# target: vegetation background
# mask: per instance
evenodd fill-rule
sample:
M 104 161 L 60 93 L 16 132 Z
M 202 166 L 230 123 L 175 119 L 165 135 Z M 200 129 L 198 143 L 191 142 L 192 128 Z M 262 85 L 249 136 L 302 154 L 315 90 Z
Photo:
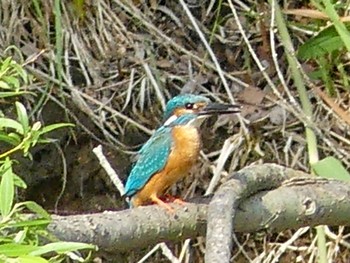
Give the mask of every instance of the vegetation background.
M 105 154 L 121 178 L 125 181 L 135 153 L 156 127 L 160 125 L 162 112 L 168 99 L 182 92 L 202 93 L 216 101 L 242 103 L 243 109 L 240 117 L 211 119 L 203 127 L 204 147 L 198 167 L 193 175 L 173 188 L 172 192 L 186 199 L 213 192 L 212 175 L 222 180 L 229 174 L 250 164 L 271 162 L 324 176 L 327 168 L 337 172 L 339 179 L 348 180 L 349 154 L 349 66 L 350 36 L 348 28 L 350 1 L 257 1 L 253 0 L 185 1 L 122 1 L 112 0 L 90 1 L 86 0 L 18 1 L 3 0 L 0 4 L 0 44 L 1 56 L 0 83 L 1 137 L 2 184 L 28 188 L 16 192 L 4 190 L 8 200 L 0 205 L 3 216 L 11 214 L 13 201 L 33 200 L 52 213 L 75 214 L 124 209 L 125 205 L 117 190 L 92 153 L 92 149 L 99 144 L 103 144 Z M 349 257 L 348 228 L 322 228 L 316 230 L 300 231 L 287 231 L 277 234 L 240 235 L 241 248 L 234 252 L 233 262 L 323 262 L 346 262 Z M 170 249 L 180 262 L 202 262 L 204 250 L 202 237 L 185 244 L 169 244 Z M 148 262 L 168 262 L 168 258 L 159 251 L 147 256 Z M 37 205 L 32 202 L 23 206 L 49 219 L 49 215 Z M 125 256 L 129 262 L 138 262 L 150 249 Z M 113 262 L 113 255 L 100 255 L 94 258 Z M 92 247 L 81 244 L 64 251 L 66 256 L 71 250 Z M 10 179 L 4 179 L 10 166 L 15 171 Z M 48 140 L 45 136 L 48 131 L 54 140 Z M 13 125 L 9 119 L 16 120 L 20 126 Z M 69 127 L 67 123 L 75 123 L 75 128 Z M 33 243 L 33 235 L 26 243 Z

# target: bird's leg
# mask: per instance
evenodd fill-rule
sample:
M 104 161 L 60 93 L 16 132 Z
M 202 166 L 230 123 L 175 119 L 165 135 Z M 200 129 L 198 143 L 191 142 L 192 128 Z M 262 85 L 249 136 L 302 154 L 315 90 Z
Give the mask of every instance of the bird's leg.
M 175 214 L 175 210 L 169 205 L 164 202 L 155 195 L 152 195 L 150 198 L 153 202 L 164 208 L 168 211 L 173 214 L 174 212 Z

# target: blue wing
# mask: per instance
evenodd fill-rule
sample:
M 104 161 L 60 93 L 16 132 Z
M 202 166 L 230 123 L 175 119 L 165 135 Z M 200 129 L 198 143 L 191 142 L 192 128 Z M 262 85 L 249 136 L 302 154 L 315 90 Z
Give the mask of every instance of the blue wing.
M 167 161 L 171 151 L 172 141 L 171 132 L 171 128 L 162 127 L 157 130 L 141 149 L 140 148 L 138 159 L 131 172 L 127 180 L 125 187 L 125 195 L 129 197 L 133 195 L 145 185 L 154 174 L 163 169 Z

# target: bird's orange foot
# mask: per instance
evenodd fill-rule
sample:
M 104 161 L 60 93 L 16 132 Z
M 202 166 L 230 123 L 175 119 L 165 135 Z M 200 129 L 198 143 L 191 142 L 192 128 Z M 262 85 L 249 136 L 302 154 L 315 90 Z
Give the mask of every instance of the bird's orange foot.
M 172 214 L 176 213 L 175 212 L 175 210 L 169 205 L 160 199 L 156 196 L 152 196 L 151 199 L 152 201 L 165 209 Z
M 175 198 L 173 201 L 173 203 L 181 205 L 185 205 L 188 203 L 183 200 L 179 198 Z
M 181 205 L 185 205 L 186 203 L 186 202 L 179 198 L 169 195 L 165 195 L 164 198 L 161 199 L 164 200 L 166 202 L 170 202 Z

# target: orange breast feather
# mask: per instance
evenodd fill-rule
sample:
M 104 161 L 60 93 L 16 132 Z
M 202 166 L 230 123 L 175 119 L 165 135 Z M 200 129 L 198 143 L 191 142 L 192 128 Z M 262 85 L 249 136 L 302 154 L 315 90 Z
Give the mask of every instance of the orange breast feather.
M 174 141 L 169 159 L 163 170 L 155 174 L 139 192 L 134 196 L 133 200 L 134 206 L 138 206 L 148 202 L 151 196 L 160 196 L 173 184 L 187 175 L 195 163 L 197 161 L 200 149 L 200 136 L 197 129 L 195 128 L 183 126 L 178 126 L 173 128 L 172 133 Z

